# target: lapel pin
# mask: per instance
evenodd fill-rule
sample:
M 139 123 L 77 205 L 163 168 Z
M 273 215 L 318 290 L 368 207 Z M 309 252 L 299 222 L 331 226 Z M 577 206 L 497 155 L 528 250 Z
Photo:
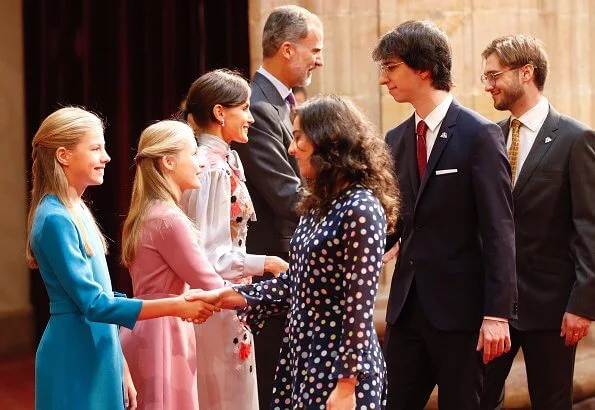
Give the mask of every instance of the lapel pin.
M 545 142 L 546 144 L 551 142 L 552 140 L 549 136 L 545 138 Z
M 447 137 L 447 136 L 446 132 L 442 132 L 444 133 L 441 133 L 439 137 L 442 138 L 446 139 Z

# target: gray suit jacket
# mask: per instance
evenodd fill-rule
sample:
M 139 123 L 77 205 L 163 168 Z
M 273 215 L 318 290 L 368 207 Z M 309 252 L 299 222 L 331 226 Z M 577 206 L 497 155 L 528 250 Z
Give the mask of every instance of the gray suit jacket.
M 273 84 L 264 76 L 257 72 L 252 79 L 251 88 L 250 110 L 255 120 L 249 131 L 249 141 L 245 144 L 233 144 L 239 154 L 245 170 L 248 189 L 254 204 L 257 220 L 251 223 L 248 230 L 247 249 L 248 253 L 270 254 L 287 253 L 289 249 L 289 242 L 299 219 L 295 210 L 301 184 L 297 162 L 287 151 L 292 140 L 292 126 L 289 116 L 289 108 Z
M 513 191 L 517 257 L 518 303 L 518 319 L 511 321 L 511 325 L 521 330 L 559 330 L 565 310 L 595 320 L 595 132 L 583 124 L 569 117 L 561 115 L 550 105 L 549 113 L 539 132 L 519 175 Z M 509 134 L 510 118 L 499 123 L 505 136 Z

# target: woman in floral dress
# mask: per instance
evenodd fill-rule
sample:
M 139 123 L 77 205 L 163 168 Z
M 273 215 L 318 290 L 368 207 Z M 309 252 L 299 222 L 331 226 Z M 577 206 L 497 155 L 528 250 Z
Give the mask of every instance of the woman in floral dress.
M 387 232 L 394 230 L 398 209 L 398 195 L 390 157 L 383 140 L 353 104 L 339 97 L 329 96 L 308 101 L 298 109 L 293 128 L 294 138 L 288 152 L 296 158 L 307 189 L 298 207 L 302 215 L 299 225 L 291 240 L 289 272 L 277 278 L 251 285 L 228 287 L 196 295 L 196 297 L 225 308 L 244 307 L 240 311 L 255 332 L 259 330 L 269 315 L 287 310 L 286 334 L 279 359 L 271 408 L 276 410 L 295 409 L 384 409 L 386 389 L 385 365 L 373 322 L 373 311 Z
M 201 175 L 201 189 L 186 191 L 182 203 L 189 217 L 196 222 L 207 257 L 222 278 L 235 283 L 249 283 L 252 275 L 262 275 L 265 271 L 277 273 L 287 270 L 288 264 L 277 257 L 247 254 L 245 244 L 249 220 L 254 220 L 256 216 L 246 185 L 242 165 L 236 152 L 230 149 L 231 142 L 246 143 L 249 125 L 254 122 L 249 110 L 250 89 L 248 84 L 239 74 L 226 70 L 216 70 L 205 74 L 193 83 L 188 93 L 186 109 L 187 119 L 198 137 L 199 153 L 208 165 Z M 258 399 L 252 334 L 233 312 L 224 312 L 196 329 L 199 401 L 201 408 L 212 410 L 258 409 Z

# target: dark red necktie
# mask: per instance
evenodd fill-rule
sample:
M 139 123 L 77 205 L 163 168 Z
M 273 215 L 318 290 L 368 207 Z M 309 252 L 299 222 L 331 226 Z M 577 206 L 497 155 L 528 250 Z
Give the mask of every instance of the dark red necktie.
M 291 110 L 293 110 L 296 106 L 296 102 L 294 94 L 291 92 L 287 95 L 286 100 L 287 100 Z
M 426 135 L 428 127 L 426 123 L 423 120 L 418 123 L 417 128 L 417 159 L 420 181 L 423 177 L 427 166 L 427 156 Z

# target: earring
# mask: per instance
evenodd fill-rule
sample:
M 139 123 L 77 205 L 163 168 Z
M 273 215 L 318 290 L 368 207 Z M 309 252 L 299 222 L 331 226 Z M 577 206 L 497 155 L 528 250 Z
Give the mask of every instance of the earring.
M 224 118 L 222 118 L 221 122 L 221 126 L 224 127 L 225 125 Z

